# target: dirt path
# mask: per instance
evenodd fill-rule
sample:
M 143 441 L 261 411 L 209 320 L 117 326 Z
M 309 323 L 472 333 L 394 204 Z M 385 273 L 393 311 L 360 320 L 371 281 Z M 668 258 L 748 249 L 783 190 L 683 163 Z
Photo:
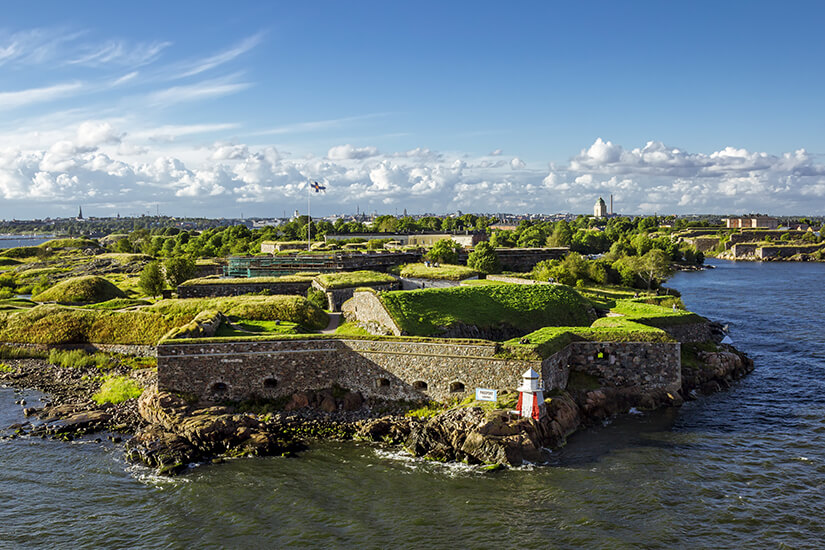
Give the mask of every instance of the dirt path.
M 334 333 L 340 324 L 342 319 L 342 315 L 339 311 L 339 313 L 329 313 L 329 322 L 326 328 L 320 331 L 321 333 L 330 334 Z

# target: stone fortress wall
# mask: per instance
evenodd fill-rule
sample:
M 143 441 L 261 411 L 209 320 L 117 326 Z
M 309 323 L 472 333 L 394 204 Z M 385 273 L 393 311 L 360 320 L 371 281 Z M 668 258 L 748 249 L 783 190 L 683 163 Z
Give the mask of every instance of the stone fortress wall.
M 451 397 L 463 398 L 473 395 L 475 388 L 516 389 L 526 369 L 532 368 L 539 372 L 546 391 L 566 388 L 570 371 L 579 371 L 597 378 L 606 387 L 632 387 L 642 390 L 663 389 L 676 392 L 680 385 L 680 343 L 625 343 L 575 342 L 543 361 L 496 358 L 496 344 L 491 342 L 402 341 L 336 338 L 196 343 L 169 341 L 158 346 L 158 385 L 161 390 L 184 392 L 208 399 L 244 399 L 252 396 L 275 398 L 306 390 L 325 388 L 335 384 L 368 397 L 417 400 L 426 399 L 444 400 Z

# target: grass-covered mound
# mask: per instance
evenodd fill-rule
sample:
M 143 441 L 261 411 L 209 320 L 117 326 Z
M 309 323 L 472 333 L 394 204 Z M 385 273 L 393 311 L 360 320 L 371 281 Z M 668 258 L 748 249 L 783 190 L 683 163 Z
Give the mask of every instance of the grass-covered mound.
M 387 274 L 366 270 L 335 273 L 322 274 L 317 277 L 318 282 L 327 290 L 375 285 L 388 284 L 395 282 L 395 278 Z
M 81 306 L 86 309 L 113 310 L 117 310 L 141 306 L 151 305 L 151 302 L 142 299 L 124 298 L 116 298 L 114 299 L 98 303 Z
M 195 315 L 164 315 L 157 312 L 143 311 L 106 311 L 74 308 L 52 305 L 41 305 L 30 309 L 11 312 L 0 312 L 0 341 L 23 343 L 62 344 L 88 343 L 111 344 L 142 344 L 153 345 L 166 333 L 173 328 L 189 321 Z
M 423 263 L 414 263 L 412 264 L 403 264 L 396 272 L 401 276 L 407 278 L 419 278 L 441 280 L 448 280 L 457 281 L 477 276 L 479 272 L 465 266 L 448 264 L 440 265 L 437 267 L 427 266 Z
M 199 298 L 162 300 L 145 310 L 168 315 L 193 317 L 202 311 L 207 310 L 219 311 L 225 315 L 242 319 L 272 321 L 277 320 L 293 322 L 309 330 L 324 329 L 328 323 L 328 315 L 322 310 L 309 302 L 304 297 L 279 295 L 269 296 L 247 295 L 234 297 Z
M 0 257 L 0 266 L 18 266 L 22 263 L 21 262 L 15 259 L 6 257 Z
M 28 258 L 36 256 L 40 253 L 42 254 L 43 249 L 37 246 L 25 246 L 23 247 L 16 247 L 0 251 L 0 256 L 10 258 Z
M 657 327 L 664 327 L 677 325 L 697 323 L 707 321 L 702 317 L 689 311 L 677 308 L 667 307 L 651 304 L 643 303 L 640 298 L 635 300 L 616 300 L 615 305 L 610 311 L 623 315 L 627 318 L 641 324 Z
M 31 298 L 37 302 L 80 303 L 97 303 L 119 298 L 126 298 L 126 294 L 116 286 L 103 277 L 93 275 L 89 276 L 70 278 Z
M 98 242 L 94 240 L 83 238 L 64 238 L 62 239 L 55 239 L 49 240 L 39 245 L 42 248 L 99 248 Z
M 458 324 L 473 325 L 480 328 L 487 328 L 508 325 L 521 330 L 529 331 L 548 326 L 588 326 L 592 321 L 589 303 L 571 288 L 557 285 L 525 285 L 508 284 L 502 285 L 468 286 L 407 291 L 381 292 L 380 299 L 401 329 L 412 335 L 427 336 L 439 333 L 445 328 Z
M 294 274 L 272 277 L 245 277 L 229 278 L 209 277 L 189 279 L 179 286 L 208 285 L 229 285 L 236 284 L 241 285 L 262 284 L 310 282 L 320 273 L 316 272 L 299 272 Z

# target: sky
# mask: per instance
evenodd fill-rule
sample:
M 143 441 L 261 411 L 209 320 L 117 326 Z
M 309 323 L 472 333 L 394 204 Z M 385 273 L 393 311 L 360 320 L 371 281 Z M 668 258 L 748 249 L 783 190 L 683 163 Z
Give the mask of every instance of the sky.
M 459 2 L 314 1 L 290 2 L 6 2 L 0 22 L 0 220 L 74 216 L 81 205 L 86 216 L 127 216 L 158 212 L 170 216 L 273 217 L 307 212 L 308 184 L 317 180 L 327 191 L 311 195 L 311 214 L 367 213 L 591 213 L 597 198 L 612 195 L 617 213 L 824 215 L 825 202 L 825 32 L 825 5 L 820 2 L 703 1 Z

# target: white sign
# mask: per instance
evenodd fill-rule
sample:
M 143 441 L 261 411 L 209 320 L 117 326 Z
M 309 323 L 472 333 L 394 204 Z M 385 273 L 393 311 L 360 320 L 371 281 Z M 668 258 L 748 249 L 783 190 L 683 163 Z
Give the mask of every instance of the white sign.
M 476 388 L 475 393 L 475 399 L 478 401 L 490 401 L 494 402 L 497 401 L 497 390 L 490 389 Z

